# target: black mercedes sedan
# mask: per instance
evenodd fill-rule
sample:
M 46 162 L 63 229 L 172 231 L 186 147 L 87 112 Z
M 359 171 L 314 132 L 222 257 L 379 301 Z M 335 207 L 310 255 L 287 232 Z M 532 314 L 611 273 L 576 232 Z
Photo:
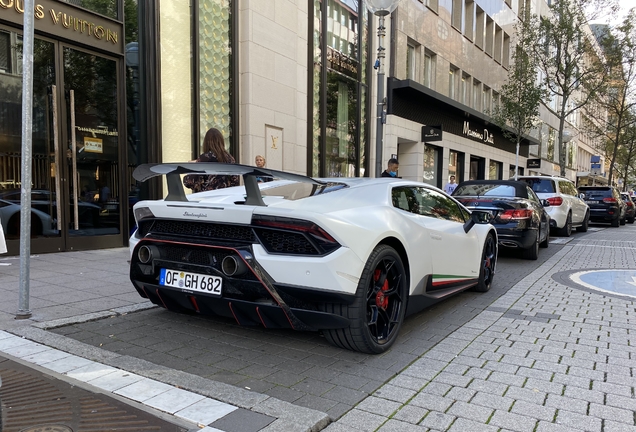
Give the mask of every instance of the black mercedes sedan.
M 549 243 L 550 217 L 544 208 L 549 206 L 548 201 L 539 199 L 532 189 L 524 182 L 508 180 L 473 180 L 460 183 L 452 195 L 469 209 L 489 210 L 493 216 L 492 225 L 496 228 L 500 246 L 505 247 L 522 249 L 524 258 L 534 260 L 538 259 L 539 247 L 547 248 Z

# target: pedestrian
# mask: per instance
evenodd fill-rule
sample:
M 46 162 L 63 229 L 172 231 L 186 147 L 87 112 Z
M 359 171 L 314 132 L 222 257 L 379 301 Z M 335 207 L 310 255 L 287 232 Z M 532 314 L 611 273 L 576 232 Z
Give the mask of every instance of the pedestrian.
M 264 157 L 258 154 L 255 158 L 255 165 L 259 168 L 265 168 L 265 165 L 266 161 Z M 261 176 L 257 177 L 257 182 L 268 182 L 273 180 L 273 178 L 271 177 L 259 177 Z
M 388 160 L 387 169 L 382 172 L 381 177 L 389 177 L 396 178 L 397 176 L 397 172 L 399 167 L 399 163 L 397 159 L 393 158 L 392 158 Z
M 226 150 L 223 135 L 217 128 L 212 128 L 207 131 L 203 141 L 203 153 L 193 162 L 208 162 L 235 163 L 235 159 Z M 197 175 L 191 174 L 184 177 L 183 183 L 185 187 L 193 190 L 193 192 L 201 192 L 240 185 L 238 176 L 232 175 Z
M 453 193 L 457 186 L 457 184 L 455 181 L 455 176 L 453 175 L 450 176 L 450 180 L 444 187 L 444 191 L 450 195 Z

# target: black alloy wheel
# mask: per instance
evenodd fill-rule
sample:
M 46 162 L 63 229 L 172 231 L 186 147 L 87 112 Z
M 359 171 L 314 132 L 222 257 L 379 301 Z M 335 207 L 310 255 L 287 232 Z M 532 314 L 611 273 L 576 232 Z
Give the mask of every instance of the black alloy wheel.
M 408 290 L 406 273 L 400 256 L 394 249 L 387 245 L 379 245 L 371 254 L 365 266 L 357 288 L 355 301 L 351 305 L 341 304 L 333 304 L 325 305 L 325 311 L 332 313 L 337 313 L 350 319 L 351 323 L 350 327 L 342 329 L 324 330 L 323 334 L 330 343 L 340 347 L 371 354 L 377 354 L 385 352 L 394 344 L 402 324 L 405 315 Z
M 497 258 L 497 249 L 493 234 L 489 233 L 485 241 L 481 261 L 479 279 L 478 284 L 474 287 L 474 291 L 481 292 L 486 292 L 490 290 L 494 278 Z
M 541 235 L 540 226 L 536 233 L 536 237 L 535 241 L 531 247 L 527 249 L 523 250 L 523 256 L 525 259 L 532 260 L 536 260 L 538 259 L 539 251 L 540 237 Z
M 564 225 L 561 229 L 558 230 L 558 235 L 561 236 L 566 237 L 570 237 L 572 232 L 572 215 L 570 211 L 567 216 L 566 221 Z
M 577 226 L 577 231 L 580 232 L 587 232 L 589 227 L 589 220 L 590 218 L 589 211 L 587 211 L 582 225 L 578 227 Z

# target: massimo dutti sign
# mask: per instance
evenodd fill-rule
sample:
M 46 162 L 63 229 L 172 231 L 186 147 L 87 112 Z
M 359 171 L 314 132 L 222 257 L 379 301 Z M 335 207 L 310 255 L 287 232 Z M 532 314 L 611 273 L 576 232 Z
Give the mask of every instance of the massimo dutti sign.
M 462 133 L 467 136 L 471 138 L 476 139 L 489 144 L 494 144 L 494 136 L 487 128 L 479 129 L 471 129 L 469 120 L 464 122 Z
M 113 21 L 98 15 L 93 15 L 85 11 L 74 8 L 62 2 L 50 0 L 45 0 L 40 3 L 35 3 L 33 12 L 35 19 L 35 28 L 41 31 L 115 53 L 123 53 L 123 25 L 117 21 Z M 23 24 L 24 0 L 0 0 L 0 19 L 7 20 L 19 25 Z

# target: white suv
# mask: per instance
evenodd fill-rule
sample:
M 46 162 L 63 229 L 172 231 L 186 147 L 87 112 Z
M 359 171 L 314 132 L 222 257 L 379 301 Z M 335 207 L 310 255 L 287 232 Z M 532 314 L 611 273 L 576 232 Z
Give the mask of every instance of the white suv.
M 551 218 L 550 226 L 557 235 L 569 237 L 573 227 L 577 227 L 578 232 L 587 232 L 590 217 L 589 206 L 580 198 L 576 187 L 572 181 L 561 177 L 551 176 L 524 176 L 519 178 L 519 181 L 524 181 L 530 186 L 540 199 L 546 199 L 551 205 L 545 209 Z

